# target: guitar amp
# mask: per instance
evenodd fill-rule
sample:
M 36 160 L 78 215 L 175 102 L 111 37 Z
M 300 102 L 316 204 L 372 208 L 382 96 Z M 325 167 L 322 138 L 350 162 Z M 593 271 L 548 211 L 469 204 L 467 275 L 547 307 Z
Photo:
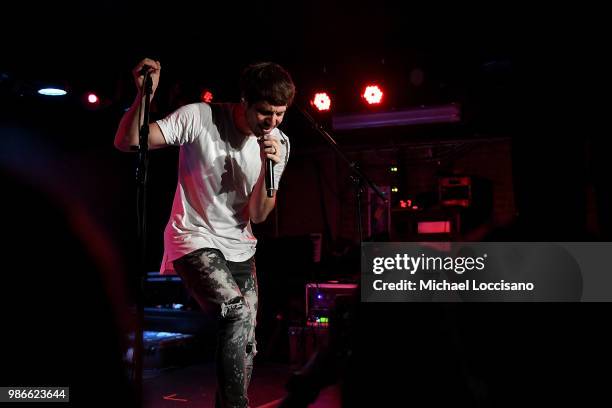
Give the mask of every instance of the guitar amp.
M 306 294 L 305 298 L 306 302 L 305 308 L 306 312 L 306 325 L 324 327 L 328 326 L 331 313 L 333 311 L 336 301 L 339 296 L 357 296 L 357 289 L 358 287 L 356 283 L 340 283 L 332 282 L 316 283 L 306 283 Z
M 459 177 L 441 177 L 439 180 L 439 194 L 440 204 L 444 206 L 454 206 L 468 208 L 472 202 L 472 177 L 461 176 Z

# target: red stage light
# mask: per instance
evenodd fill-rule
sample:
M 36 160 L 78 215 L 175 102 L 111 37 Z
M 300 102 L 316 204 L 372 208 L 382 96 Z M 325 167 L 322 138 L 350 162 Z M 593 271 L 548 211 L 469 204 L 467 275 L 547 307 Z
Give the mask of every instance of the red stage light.
M 213 95 L 211 91 L 207 89 L 204 89 L 201 93 L 200 97 L 201 101 L 208 103 L 211 103 L 213 99 Z
M 316 93 L 311 101 L 311 104 L 315 106 L 319 111 L 329 111 L 331 107 L 331 100 L 329 96 L 326 92 L 318 92 L 320 93 Z
M 375 104 L 381 104 L 384 94 L 381 88 L 377 85 L 367 85 L 362 94 L 362 98 L 364 98 L 368 104 L 372 105 Z

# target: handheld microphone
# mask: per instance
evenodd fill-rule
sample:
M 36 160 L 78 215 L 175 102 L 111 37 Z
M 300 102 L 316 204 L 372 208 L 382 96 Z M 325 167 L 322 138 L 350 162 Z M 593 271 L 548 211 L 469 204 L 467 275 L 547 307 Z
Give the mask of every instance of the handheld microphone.
M 267 197 L 272 198 L 274 195 L 274 190 L 276 189 L 274 177 L 274 173 L 273 169 L 274 163 L 272 160 L 267 158 L 265 166 L 265 181 L 267 193 Z

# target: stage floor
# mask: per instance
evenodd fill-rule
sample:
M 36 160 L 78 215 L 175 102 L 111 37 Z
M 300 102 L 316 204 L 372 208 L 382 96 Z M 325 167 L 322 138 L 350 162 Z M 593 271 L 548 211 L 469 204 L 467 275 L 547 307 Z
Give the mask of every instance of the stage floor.
M 181 407 L 214 408 L 215 382 L 214 365 L 211 361 L 199 364 L 176 368 L 170 368 L 159 370 L 145 370 L 144 375 L 143 388 L 144 408 L 166 408 Z M 285 395 L 284 386 L 292 371 L 289 365 L 264 362 L 256 363 L 249 392 L 250 404 L 252 408 L 274 408 Z M 341 406 L 339 392 L 336 386 L 331 386 L 321 391 L 315 403 L 309 406 L 316 408 L 335 408 Z

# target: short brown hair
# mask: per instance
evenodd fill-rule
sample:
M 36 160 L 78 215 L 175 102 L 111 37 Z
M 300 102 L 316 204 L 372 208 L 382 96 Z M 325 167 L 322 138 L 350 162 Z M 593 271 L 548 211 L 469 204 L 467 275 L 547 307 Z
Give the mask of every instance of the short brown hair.
M 241 92 L 241 96 L 250 104 L 260 101 L 266 101 L 272 105 L 282 106 L 283 105 L 290 106 L 295 96 L 295 86 L 289 73 L 282 67 L 276 63 L 268 62 L 261 62 L 247 66 L 242 73 L 240 82 Z

